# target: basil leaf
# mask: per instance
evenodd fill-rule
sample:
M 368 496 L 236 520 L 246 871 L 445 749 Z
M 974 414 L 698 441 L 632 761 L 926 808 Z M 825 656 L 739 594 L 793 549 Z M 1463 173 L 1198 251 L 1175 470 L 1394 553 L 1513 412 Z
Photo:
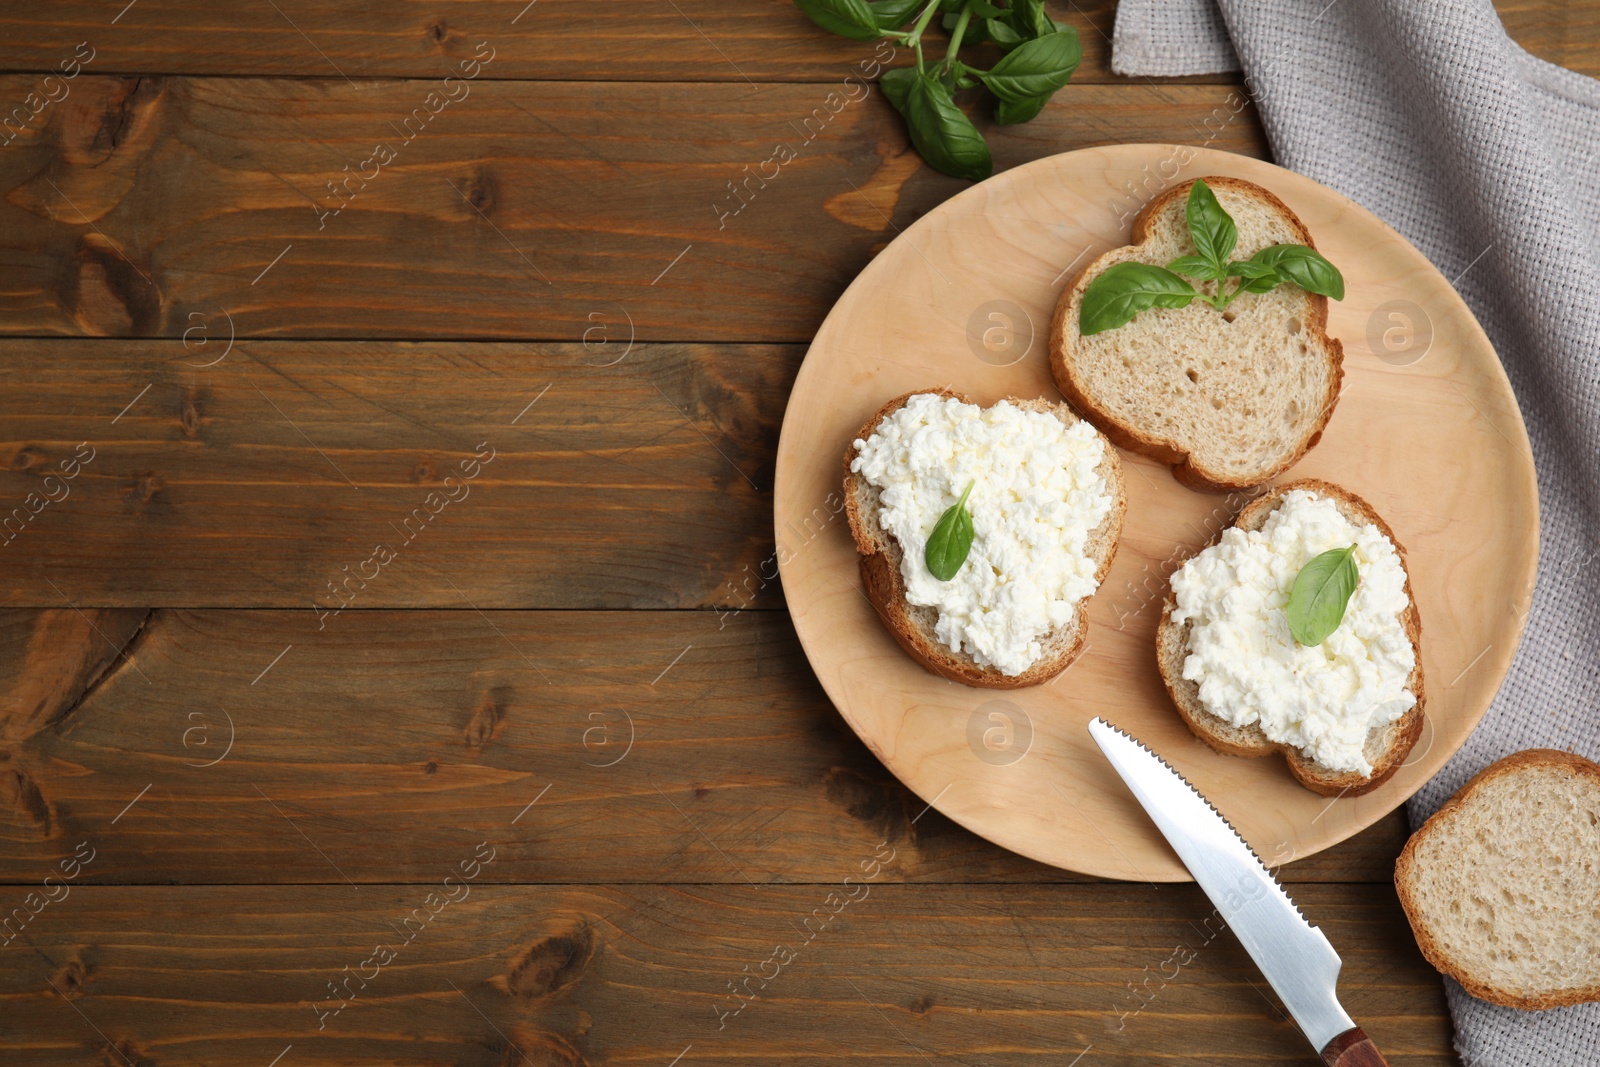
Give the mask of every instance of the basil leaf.
M 883 31 L 896 30 L 905 25 L 925 4 L 926 0 L 871 0 L 870 6 L 878 28 Z
M 1354 560 L 1355 544 L 1343 549 L 1332 549 L 1322 553 L 1304 565 L 1294 580 L 1286 610 L 1287 621 L 1291 634 L 1298 643 L 1308 647 L 1318 645 L 1338 628 L 1359 580 L 1358 568 Z
M 912 81 L 916 78 L 916 71 L 913 67 L 891 69 L 884 72 L 879 80 L 879 87 L 884 96 L 903 118 L 906 114 L 906 103 Z
M 816 24 L 829 32 L 855 40 L 872 40 L 882 36 L 876 16 L 865 0 L 793 0 L 794 4 Z
M 1191 285 L 1170 271 L 1160 267 L 1136 262 L 1125 262 L 1111 266 L 1092 281 L 1085 292 L 1080 311 L 1079 329 L 1081 335 L 1086 336 L 1125 325 L 1139 312 L 1154 307 L 1180 308 L 1188 305 L 1197 294 Z
M 968 35 L 985 19 L 1001 16 L 1005 14 L 1004 10 L 983 0 L 971 0 L 965 5 L 969 13 Z M 959 7 L 942 16 L 940 25 L 947 31 L 951 31 L 960 19 L 962 12 Z M 964 36 L 963 41 L 971 40 L 970 36 Z
M 1294 283 L 1309 292 L 1341 300 L 1344 296 L 1344 280 L 1339 270 L 1318 252 L 1304 245 L 1281 244 L 1271 246 L 1257 253 L 1252 260 L 1270 267 L 1283 280 Z
M 1003 100 L 1020 102 L 1048 96 L 1065 86 L 1081 60 L 1081 49 L 1076 32 L 1070 29 L 1052 33 L 1023 43 L 1003 56 L 982 79 L 991 91 Z
M 995 119 L 998 125 L 1007 125 L 1029 121 L 1038 115 L 1048 101 L 1048 95 L 1017 101 L 999 99 L 995 112 Z
M 1188 229 L 1200 256 L 1211 261 L 1221 271 L 1237 243 L 1237 229 L 1233 220 L 1222 207 L 1203 179 L 1196 179 L 1191 185 L 1186 208 Z
M 1197 256 L 1183 256 L 1173 260 L 1167 266 L 1168 270 L 1190 277 L 1205 280 L 1220 280 L 1225 276 L 1211 260 Z
M 1010 21 L 1020 36 L 1027 39 L 1039 38 L 1058 31 L 1061 27 L 1048 16 L 1045 10 L 1043 0 L 1012 0 L 1010 11 Z
M 1241 278 L 1239 292 L 1265 293 L 1279 285 L 1283 280 L 1273 268 L 1255 260 L 1230 262 L 1226 269 L 1227 276 Z
M 940 172 L 957 177 L 979 180 L 989 177 L 992 172 L 992 159 L 988 146 L 972 122 L 953 102 L 950 89 L 926 73 L 914 71 L 906 98 L 904 110 L 912 142 L 924 160 Z
M 1248 280 L 1252 280 L 1273 275 L 1275 272 L 1273 268 L 1263 263 L 1252 260 L 1248 261 L 1235 261 L 1228 264 L 1226 270 L 1227 277 L 1238 277 Z
M 970 481 L 958 501 L 943 513 L 930 534 L 924 553 L 925 562 L 929 570 L 938 580 L 947 582 L 953 579 L 967 559 L 974 537 L 974 529 L 971 516 L 966 507 L 966 503 L 975 483 Z
M 998 19 L 990 19 L 985 22 L 985 31 L 988 39 L 994 43 L 1003 51 L 1010 51 L 1022 43 L 1024 39 L 1009 22 Z

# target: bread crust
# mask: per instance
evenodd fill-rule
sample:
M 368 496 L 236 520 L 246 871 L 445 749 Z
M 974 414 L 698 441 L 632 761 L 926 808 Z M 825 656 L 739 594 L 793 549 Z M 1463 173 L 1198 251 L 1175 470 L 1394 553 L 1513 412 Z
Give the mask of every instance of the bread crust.
M 1231 525 L 1248 530 L 1258 529 L 1290 490 L 1304 489 L 1336 501 L 1348 520 L 1374 524 L 1395 547 L 1406 575 L 1405 590 L 1409 602 L 1401 620 L 1413 648 L 1415 663 L 1407 684 L 1417 701 L 1399 720 L 1381 729 L 1387 736 L 1368 777 L 1323 767 L 1292 746 L 1270 740 L 1257 723 L 1240 728 L 1206 710 L 1200 700 L 1198 683 L 1181 677 L 1192 622 L 1174 624 L 1172 619 L 1177 597 L 1170 584 L 1156 636 L 1157 667 L 1176 709 L 1194 734 L 1212 748 L 1225 754 L 1255 759 L 1281 751 L 1292 775 L 1305 787 L 1324 796 L 1358 796 L 1378 788 L 1398 770 L 1421 734 L 1425 717 L 1425 690 L 1420 643 L 1422 625 L 1410 581 L 1405 549 L 1383 518 L 1363 499 L 1339 486 L 1317 479 L 1303 479 L 1277 486 L 1254 499 L 1242 509 Z M 1206 547 L 1220 542 L 1221 532 Z
M 1397 894 L 1424 957 L 1438 970 L 1454 979 L 1472 996 L 1501 1006 L 1531 1011 L 1542 1011 L 1600 1000 L 1600 982 L 1556 993 L 1532 995 L 1490 985 L 1458 965 L 1427 926 L 1425 910 L 1417 899 L 1414 886 L 1418 847 L 1472 800 L 1474 794 L 1492 781 L 1532 768 L 1557 768 L 1590 778 L 1600 787 L 1600 764 L 1572 753 L 1553 749 L 1529 749 L 1509 755 L 1481 770 L 1436 811 L 1408 840 L 1396 863 L 1394 880 Z
M 865 595 L 896 642 L 925 670 L 949 680 L 977 688 L 1017 689 L 1046 683 L 1067 668 L 1078 657 L 1086 641 L 1088 604 L 1093 594 L 1079 602 L 1073 619 L 1074 639 L 1062 649 L 1049 651 L 1020 675 L 1008 676 L 993 668 L 981 668 L 969 654 L 952 652 L 913 617 L 898 561 L 878 546 L 863 514 L 869 494 L 878 491 L 849 467 L 856 454 L 853 441 L 871 436 L 880 421 L 900 408 L 913 396 L 931 394 L 972 403 L 966 395 L 944 388 L 914 390 L 886 402 L 861 428 L 844 450 L 844 490 L 846 518 L 859 555 Z M 1102 582 L 1112 566 L 1120 538 L 1126 507 L 1120 457 L 1109 441 L 1099 470 L 1113 496 L 1113 509 L 1089 537 L 1109 543 L 1097 564 L 1096 583 Z M 1075 422 L 1077 416 L 1058 403 L 1053 414 Z M 1014 403 L 1033 406 L 1039 402 L 1007 397 Z
M 1068 321 L 1069 312 L 1093 279 L 1105 269 L 1105 259 L 1122 251 L 1119 247 L 1097 258 L 1077 273 L 1063 291 L 1052 317 L 1050 336 L 1051 371 L 1057 385 L 1070 404 L 1120 448 L 1146 455 L 1171 466 L 1175 479 L 1190 488 L 1210 492 L 1230 492 L 1262 485 L 1298 462 L 1320 440 L 1340 395 L 1343 375 L 1343 343 L 1327 334 L 1327 297 L 1308 293 L 1310 312 L 1305 324 L 1326 346 L 1332 362 L 1329 391 L 1318 418 L 1297 450 L 1258 476 L 1244 481 L 1207 469 L 1187 453 L 1105 411 L 1095 401 L 1076 373 L 1071 344 L 1079 335 L 1075 324 Z M 1211 188 L 1229 189 L 1264 200 L 1280 212 L 1303 245 L 1316 248 L 1311 236 L 1300 218 L 1269 190 L 1239 178 L 1207 175 L 1204 179 Z M 1143 245 L 1149 238 L 1151 224 L 1174 198 L 1187 197 L 1193 181 L 1171 188 L 1146 205 L 1135 220 L 1130 246 Z

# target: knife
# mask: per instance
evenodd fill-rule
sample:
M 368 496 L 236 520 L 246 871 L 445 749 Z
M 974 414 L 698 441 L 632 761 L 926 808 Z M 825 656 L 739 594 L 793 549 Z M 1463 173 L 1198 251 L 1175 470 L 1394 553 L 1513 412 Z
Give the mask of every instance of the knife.
M 1339 1004 L 1335 990 L 1342 961 L 1322 932 L 1309 924 L 1261 861 L 1220 813 L 1178 773 L 1145 746 L 1098 717 L 1090 723 L 1088 731 L 1250 955 L 1328 1067 L 1388 1067 L 1385 1058 Z

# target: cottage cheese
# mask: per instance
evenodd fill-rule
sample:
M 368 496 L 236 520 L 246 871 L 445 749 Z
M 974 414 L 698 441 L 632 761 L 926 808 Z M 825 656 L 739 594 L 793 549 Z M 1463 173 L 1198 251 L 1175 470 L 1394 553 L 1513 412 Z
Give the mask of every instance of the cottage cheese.
M 1003 400 L 988 409 L 935 394 L 919 394 L 883 420 L 866 440 L 857 439 L 851 467 L 880 491 L 880 522 L 904 550 L 901 571 L 909 603 L 938 609 L 936 636 L 945 646 L 1009 677 L 1023 673 L 1043 655 L 1042 637 L 1072 619 L 1079 602 L 1097 589 L 1096 563 L 1085 554 L 1088 536 L 1107 516 L 1115 503 L 1099 470 L 1107 445 L 1086 421 L 1067 426 L 1050 413 L 1027 411 Z M 967 503 L 975 534 L 968 559 L 950 582 L 938 581 L 925 566 L 925 546 L 933 528 L 970 482 L 975 484 Z
M 1176 600 L 1172 621 L 1191 624 L 1182 676 L 1198 683 L 1200 700 L 1207 711 L 1239 727 L 1257 723 L 1270 740 L 1300 748 L 1319 763 L 1336 770 L 1370 775 L 1373 768 L 1362 752 L 1370 730 L 1397 720 L 1417 703 L 1407 686 L 1416 655 L 1400 617 L 1408 605 L 1403 567 L 1395 547 L 1374 524 L 1357 527 L 1342 515 L 1333 501 L 1304 490 L 1292 490 L 1256 532 L 1229 528 L 1218 542 L 1185 563 L 1171 578 Z M 1300 568 L 1323 551 L 1354 545 L 1360 580 L 1339 627 L 1317 647 L 1299 646 L 1290 634 L 1285 613 L 1289 594 Z

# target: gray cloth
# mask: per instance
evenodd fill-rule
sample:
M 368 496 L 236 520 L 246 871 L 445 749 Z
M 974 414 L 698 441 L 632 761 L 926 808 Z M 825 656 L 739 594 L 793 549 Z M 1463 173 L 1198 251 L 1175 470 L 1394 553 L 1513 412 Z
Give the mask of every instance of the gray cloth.
M 1409 804 L 1416 825 L 1472 775 L 1501 756 L 1530 747 L 1552 747 L 1600 757 L 1600 262 L 1600 83 L 1530 56 L 1507 37 L 1489 0 L 1122 0 L 1117 14 L 1113 66 L 1119 74 L 1160 76 L 1242 70 L 1279 163 L 1339 190 L 1381 217 L 1420 248 L 1457 288 L 1475 312 L 1505 365 L 1528 426 L 1538 473 L 1542 520 L 1540 572 L 1527 630 L 1508 677 L 1481 725 L 1447 766 Z M 1466 1067 L 1548 1067 L 1600 1063 L 1600 1005 L 1539 1013 L 1518 1012 L 1477 1001 L 1446 980 L 1458 1048 Z M 1430 691 L 1449 683 L 1429 678 Z

